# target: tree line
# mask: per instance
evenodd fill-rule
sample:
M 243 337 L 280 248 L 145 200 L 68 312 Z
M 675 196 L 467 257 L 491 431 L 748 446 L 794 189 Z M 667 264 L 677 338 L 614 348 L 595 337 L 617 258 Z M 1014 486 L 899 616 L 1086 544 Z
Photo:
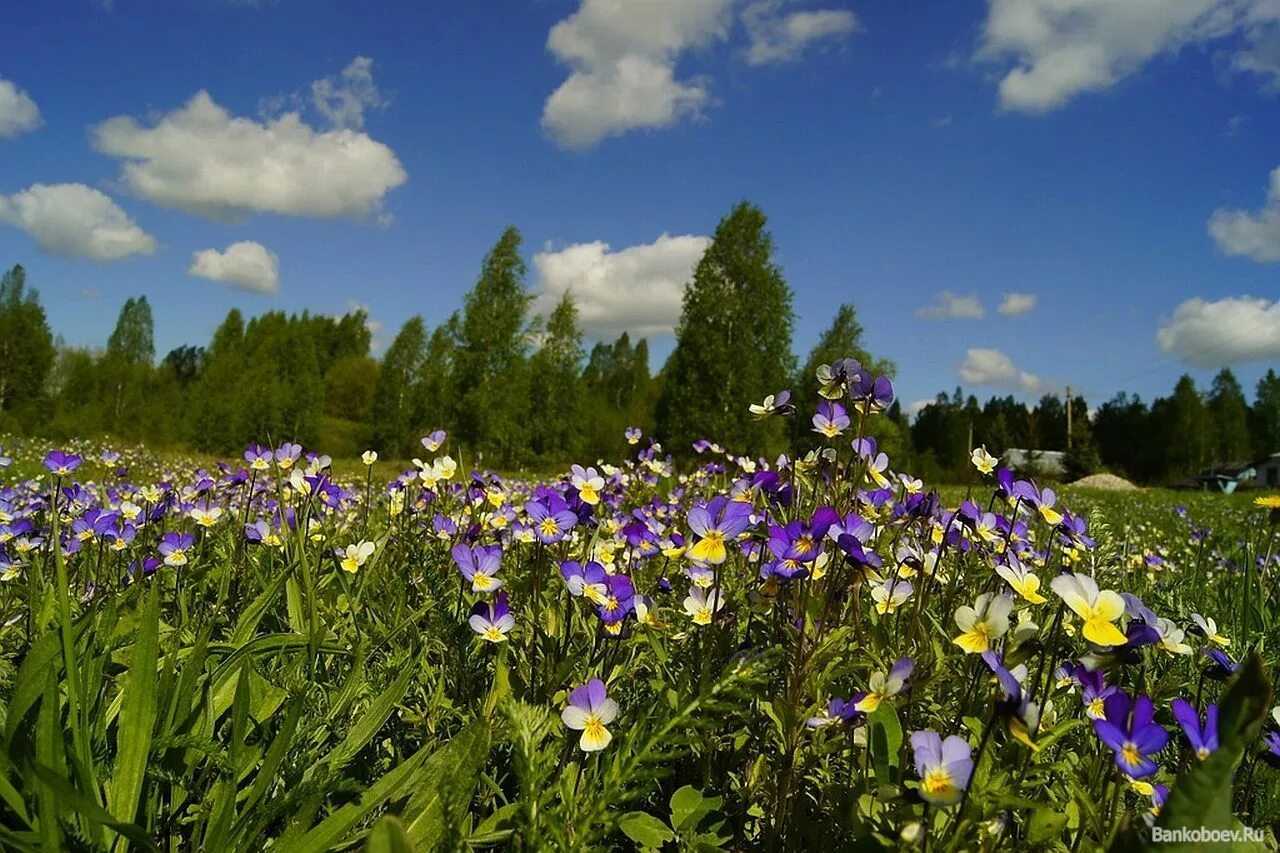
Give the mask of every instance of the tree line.
M 447 429 L 466 462 L 508 467 L 563 464 L 572 459 L 616 458 L 625 445 L 624 430 L 633 426 L 683 457 L 700 438 L 751 456 L 806 452 L 819 444 L 809 421 L 818 392 L 817 366 L 852 356 L 875 375 L 894 376 L 894 363 L 868 354 L 854 305 L 840 305 L 802 365 L 793 353 L 794 297 L 777 264 L 766 217 L 758 207 L 742 201 L 723 218 L 686 286 L 674 349 L 660 371 L 651 371 L 648 341 L 624 334 L 587 348 L 572 293 L 567 291 L 546 315 L 534 314 L 519 230 L 508 227 L 482 260 L 477 278 L 458 310 L 433 328 L 417 315 L 405 322 L 380 358 L 373 357 L 367 315 L 357 310 L 340 317 L 275 311 L 248 318 L 233 308 L 204 346 L 184 345 L 156 358 L 152 310 L 145 296 L 126 300 L 105 349 L 74 347 L 54 338 L 39 299 L 19 265 L 0 277 L 0 433 L 36 433 L 55 438 L 109 436 L 156 445 L 230 454 L 253 442 L 297 441 L 337 456 L 354 456 L 369 447 L 394 460 L 422 454 L 418 438 L 435 429 Z M 1280 449 L 1280 380 L 1270 371 L 1260 384 L 1252 408 L 1228 370 L 1205 396 L 1185 376 L 1171 397 L 1148 406 L 1124 394 L 1100 407 L 1091 424 L 1084 400 L 1074 399 L 1073 463 L 1080 471 L 1104 465 L 1146 482 L 1167 479 L 1212 462 Z M 1007 396 L 982 405 L 957 390 L 925 406 L 912 425 L 896 400 L 869 430 L 899 467 L 928 474 L 961 473 L 971 445 L 1060 449 L 1066 445 L 1065 405 L 1052 395 L 1031 408 Z M 794 418 L 751 419 L 745 405 L 789 388 L 801 409 Z

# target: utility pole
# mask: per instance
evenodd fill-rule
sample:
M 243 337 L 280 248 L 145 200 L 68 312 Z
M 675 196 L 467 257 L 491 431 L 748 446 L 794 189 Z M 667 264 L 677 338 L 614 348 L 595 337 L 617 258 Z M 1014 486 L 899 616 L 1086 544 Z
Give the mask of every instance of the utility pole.
M 1070 385 L 1066 386 L 1066 414 L 1067 428 L 1066 445 L 1069 451 L 1072 447 L 1072 393 Z

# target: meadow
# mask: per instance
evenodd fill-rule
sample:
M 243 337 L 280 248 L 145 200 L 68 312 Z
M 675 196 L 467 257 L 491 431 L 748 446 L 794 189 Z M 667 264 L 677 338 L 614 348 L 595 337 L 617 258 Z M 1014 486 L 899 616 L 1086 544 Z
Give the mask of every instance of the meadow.
M 820 399 L 742 401 L 741 418 L 810 420 L 824 447 L 802 458 L 748 459 L 703 439 L 690 466 L 633 428 L 618 437 L 618 456 L 537 478 L 464 469 L 443 431 L 430 432 L 407 468 L 374 458 L 338 463 L 294 444 L 253 445 L 235 460 L 191 459 L 89 442 L 8 441 L 0 459 L 0 846 L 15 850 L 841 850 L 1134 850 L 1146 844 L 1153 827 L 1261 831 L 1231 849 L 1275 849 L 1280 816 L 1280 715 L 1272 707 L 1280 608 L 1271 591 L 1280 562 L 1280 499 L 1264 493 L 1093 492 L 1037 485 L 975 450 L 970 483 L 938 489 L 899 470 L 866 434 L 893 398 L 890 383 L 845 360 L 818 369 Z

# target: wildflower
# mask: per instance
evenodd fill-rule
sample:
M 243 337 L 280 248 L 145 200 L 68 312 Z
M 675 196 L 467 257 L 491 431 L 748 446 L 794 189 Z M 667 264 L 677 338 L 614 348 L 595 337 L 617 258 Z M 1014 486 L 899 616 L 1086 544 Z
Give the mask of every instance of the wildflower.
M 602 621 L 611 625 L 622 621 L 627 615 L 633 611 L 633 602 L 635 594 L 635 588 L 629 576 L 620 574 L 605 577 L 606 591 L 602 600 L 599 604 L 598 614 Z
M 43 461 L 43 466 L 52 473 L 59 477 L 66 477 L 83 463 L 83 457 L 58 450 L 53 450 L 46 455 Z
M 344 551 L 339 551 L 341 569 L 347 572 L 354 574 L 363 566 L 375 550 L 375 543 L 367 541 L 362 541 L 356 544 L 348 545 Z
M 1273 767 L 1280 768 L 1280 732 L 1273 731 L 1264 735 L 1263 740 L 1266 750 L 1260 754 L 1261 759 Z
M 206 505 L 193 507 L 189 512 L 190 517 L 201 527 L 210 528 L 216 525 L 224 511 L 221 506 L 204 504 Z
M 1192 613 L 1191 617 L 1193 624 L 1190 630 L 1206 639 L 1210 644 L 1219 646 L 1225 649 L 1230 645 L 1230 640 L 1219 633 L 1215 620 L 1209 617 L 1205 617 L 1197 613 Z
M 371 450 L 367 450 L 362 453 L 361 458 L 362 461 L 365 466 L 371 466 L 378 460 L 378 455 L 376 451 Z
M 561 718 L 568 728 L 582 732 L 578 747 L 587 752 L 602 750 L 610 743 L 612 736 L 606 726 L 616 718 L 619 710 L 617 703 L 607 696 L 605 685 L 597 678 L 571 691 L 568 706 L 562 711 Z
M 243 457 L 253 471 L 264 471 L 269 470 L 273 457 L 272 449 L 260 444 L 254 444 L 244 451 Z
M 181 567 L 188 563 L 187 552 L 193 548 L 195 543 L 195 537 L 189 533 L 170 532 L 163 535 L 157 547 L 163 559 L 164 564 L 173 567 Z
M 472 582 L 472 590 L 476 592 L 491 592 L 502 588 L 502 580 L 496 577 L 499 570 L 502 551 L 501 545 L 471 547 L 464 544 L 459 544 L 452 547 L 451 554 L 463 577 Z
M 954 617 L 957 625 L 963 633 L 953 641 L 966 651 L 972 653 L 987 652 L 991 647 L 992 641 L 1004 635 L 1009 630 L 1009 615 L 1015 602 L 1009 597 L 1001 594 L 985 593 L 979 596 L 973 607 L 962 606 L 957 609 Z
M 302 448 L 300 444 L 286 442 L 275 450 L 275 459 L 278 466 L 281 470 L 289 470 L 301 456 L 302 452 Z
M 1038 748 L 1031 738 L 1031 733 L 1038 728 L 1040 719 L 1040 710 L 1037 704 L 1031 701 L 1029 696 L 1024 690 L 1023 685 L 1028 673 L 1025 665 L 1020 665 L 1011 670 L 1005 667 L 999 654 L 993 651 L 987 651 L 982 654 L 982 658 L 995 675 L 1003 694 L 996 704 L 996 713 L 1007 718 L 1009 731 L 1012 736 L 1034 750 Z
M 514 628 L 515 620 L 510 611 L 506 593 L 501 591 L 493 602 L 478 602 L 472 608 L 468 624 L 483 641 L 498 643 L 507 641 L 507 635 Z
M 578 522 L 578 516 L 571 511 L 565 501 L 559 495 L 553 494 L 542 500 L 526 502 L 525 510 L 536 537 L 545 544 L 552 544 L 561 541 L 565 536 Z
M 1204 648 L 1200 651 L 1210 659 L 1210 665 L 1204 669 L 1205 676 L 1214 680 L 1225 681 L 1239 668 L 1239 664 L 1231 659 L 1225 652 L 1219 649 Z
M 435 453 L 442 447 L 448 434 L 443 430 L 436 430 L 427 436 L 421 439 L 421 443 L 429 453 Z
M 1172 621 L 1164 618 L 1157 618 L 1154 628 L 1160 636 L 1159 643 L 1161 649 L 1173 654 L 1190 654 L 1194 651 L 1191 646 L 1184 641 L 1185 632 Z
M 560 568 L 571 595 L 585 597 L 595 605 L 604 605 L 608 588 L 605 582 L 607 576 L 603 568 L 598 562 L 590 561 L 585 566 L 575 561 L 564 561 Z
M 1159 768 L 1151 756 L 1163 749 L 1169 736 L 1166 730 L 1153 722 L 1154 709 L 1150 697 L 1143 695 L 1132 701 L 1125 692 L 1117 691 L 1107 698 L 1105 719 L 1094 719 L 1093 724 L 1096 735 L 1114 752 L 1116 765 L 1131 778 L 1142 779 L 1154 775 Z
M 1275 510 L 1280 509 L 1280 494 L 1262 496 L 1254 499 L 1254 506 L 1261 508 Z
M 584 503 L 594 506 L 600 502 L 600 492 L 604 487 L 604 480 L 599 474 L 594 467 L 585 469 L 576 464 L 572 466 L 571 483 L 578 492 L 579 496 Z
M 808 718 L 806 725 L 810 728 L 819 728 L 838 723 L 851 723 L 859 720 L 864 716 L 863 711 L 859 709 L 854 698 L 848 701 L 838 698 L 832 698 L 829 702 L 827 707 L 821 715 Z
M 696 625 L 708 625 L 712 622 L 714 617 L 724 606 L 722 595 L 719 591 L 705 589 L 698 586 L 693 586 L 683 603 L 684 609 Z
M 1064 519 L 1064 515 L 1055 508 L 1056 495 L 1053 489 L 1046 487 L 1041 493 L 1035 505 L 1040 515 L 1046 523 L 1052 526 L 1058 526 Z
M 1175 698 L 1171 704 L 1171 710 L 1192 748 L 1196 753 L 1198 759 L 1203 760 L 1209 757 L 1218 747 L 1218 730 L 1217 726 L 1218 710 L 1216 704 L 1209 704 L 1206 710 L 1203 728 L 1200 724 L 1199 716 L 1191 703 L 1181 698 Z
M 812 417 L 813 430 L 829 439 L 841 435 L 850 425 L 851 421 L 843 405 L 837 402 L 825 401 L 819 404 L 817 413 Z
M 971 452 L 971 462 L 982 474 L 989 475 L 992 473 L 999 461 L 998 457 L 992 456 L 986 449 L 984 444 Z
M 1106 715 L 1105 703 L 1108 697 L 1117 692 L 1118 688 L 1113 685 L 1107 685 L 1104 680 L 1104 674 L 1102 670 L 1089 670 L 1082 666 L 1077 666 L 1073 674 L 1074 679 L 1082 688 L 1082 703 L 1085 709 L 1085 715 L 1092 720 L 1105 719 Z
M 914 732 L 910 738 L 916 770 L 921 779 L 919 791 L 921 796 L 926 802 L 940 806 L 949 806 L 958 803 L 969 783 L 973 768 L 970 746 L 964 738 L 956 735 L 949 736 L 944 740 L 932 730 Z
M 766 396 L 761 404 L 750 404 L 749 409 L 750 413 L 759 421 L 775 414 L 787 414 L 795 407 L 789 406 L 790 390 L 784 390 L 775 395 L 771 394 Z
M 637 445 L 642 436 L 642 432 L 639 427 L 631 426 L 625 429 L 624 434 L 625 439 L 628 445 Z
M 1100 590 L 1094 579 L 1085 575 L 1062 574 L 1052 580 L 1051 588 L 1084 623 L 1083 634 L 1086 640 L 1101 646 L 1119 646 L 1126 642 L 1126 637 L 1113 623 L 1125 612 L 1125 602 L 1119 594 L 1110 590 Z
M 914 663 L 911 658 L 903 657 L 896 661 L 887 673 L 879 671 L 873 672 L 869 680 L 869 691 L 850 700 L 858 711 L 869 714 L 875 711 L 883 701 L 898 695 L 906 688 L 906 684 L 914 669 Z
M 871 587 L 871 596 L 875 604 L 875 609 L 879 614 L 893 613 L 899 606 L 910 598 L 914 591 L 912 586 L 908 581 L 900 579 L 895 580 L 891 579 Z
M 1016 555 L 1010 553 L 1007 559 L 1007 563 L 996 568 L 997 574 L 1008 582 L 1015 592 L 1027 601 L 1033 604 L 1045 603 L 1046 599 L 1039 594 L 1040 580 L 1035 574 L 1028 571 Z
M 700 537 L 686 552 L 690 559 L 702 563 L 716 564 L 723 563 L 727 556 L 726 542 L 737 537 L 750 525 L 751 505 L 740 501 L 731 501 L 722 496 L 718 496 L 705 505 L 695 507 L 688 512 L 688 523 L 693 533 Z

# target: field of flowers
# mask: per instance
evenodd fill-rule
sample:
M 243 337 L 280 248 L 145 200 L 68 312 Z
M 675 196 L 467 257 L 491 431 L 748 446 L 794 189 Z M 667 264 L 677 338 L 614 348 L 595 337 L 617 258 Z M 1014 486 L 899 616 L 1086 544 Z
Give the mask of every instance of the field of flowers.
M 811 419 L 825 447 L 800 459 L 750 460 L 700 441 L 700 467 L 681 469 L 658 444 L 628 429 L 627 457 L 535 482 L 460 469 L 442 431 L 423 438 L 423 458 L 389 479 L 372 453 L 346 473 L 295 444 L 249 447 L 242 459 L 205 465 L 96 446 L 10 441 L 0 458 L 0 847 L 16 850 L 595 850 L 1140 849 L 1154 827 L 1264 830 L 1232 849 L 1274 849 L 1280 809 L 1280 716 L 1271 709 L 1280 613 L 1273 589 L 1280 564 L 1280 499 L 1152 492 L 1054 494 L 974 451 L 973 485 L 936 490 L 893 467 L 863 430 L 893 396 L 890 384 L 846 360 L 819 370 L 823 400 L 743 402 L 743 417 Z

